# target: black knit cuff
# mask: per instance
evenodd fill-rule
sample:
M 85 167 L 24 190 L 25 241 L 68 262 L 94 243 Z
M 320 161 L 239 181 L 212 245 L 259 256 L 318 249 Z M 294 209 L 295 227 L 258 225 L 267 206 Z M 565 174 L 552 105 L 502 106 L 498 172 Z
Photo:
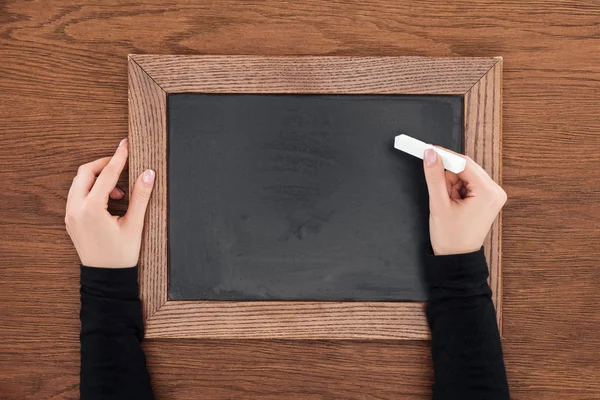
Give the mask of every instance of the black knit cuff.
M 437 287 L 456 289 L 465 288 L 480 285 L 486 282 L 489 274 L 483 248 L 478 251 L 465 254 L 438 256 L 434 255 L 431 249 L 427 252 L 425 259 L 425 278 L 430 288 Z
M 95 296 L 125 300 L 132 299 L 138 299 L 139 294 L 138 277 L 138 270 L 137 266 L 128 268 L 106 268 L 88 267 L 81 264 L 81 272 L 80 276 L 81 288 L 82 293 L 85 292 Z

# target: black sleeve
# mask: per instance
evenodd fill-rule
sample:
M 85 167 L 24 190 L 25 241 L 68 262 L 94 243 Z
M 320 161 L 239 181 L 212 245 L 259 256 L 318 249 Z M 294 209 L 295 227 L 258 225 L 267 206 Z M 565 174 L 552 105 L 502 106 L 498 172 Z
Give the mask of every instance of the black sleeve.
M 434 380 L 433 395 L 434 400 L 449 399 L 485 399 L 489 400 L 509 399 L 509 392 L 495 310 L 491 298 L 491 291 L 487 282 L 488 270 L 483 250 L 473 253 L 448 256 L 435 256 L 431 253 L 426 256 L 426 278 L 430 293 L 427 308 L 427 317 L 432 336 L 431 348 L 434 370 Z
M 146 368 L 145 359 L 141 346 L 144 334 L 141 305 L 137 280 L 137 267 L 122 269 L 93 268 L 81 266 L 81 309 L 80 313 L 81 327 L 80 341 L 81 346 L 80 394 L 82 400 L 97 399 L 153 399 L 149 376 Z

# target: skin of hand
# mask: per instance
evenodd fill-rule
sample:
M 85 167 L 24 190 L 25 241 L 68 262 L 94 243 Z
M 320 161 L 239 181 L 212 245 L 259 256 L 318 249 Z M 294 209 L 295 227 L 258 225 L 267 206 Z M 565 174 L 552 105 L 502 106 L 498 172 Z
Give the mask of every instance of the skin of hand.
M 429 193 L 430 205 L 430 234 L 431 244 L 435 255 L 446 255 L 470 253 L 480 249 L 495 219 L 508 199 L 504 190 L 476 163 L 467 156 L 456 154 L 466 159 L 466 169 L 458 175 L 445 170 L 440 156 L 432 149 L 428 149 L 424 156 L 424 170 Z
M 151 170 L 144 171 L 136 181 L 127 212 L 123 217 L 111 215 L 108 211 L 108 197 L 118 201 L 124 197 L 124 193 L 115 186 L 126 163 L 128 155 L 128 146 L 127 139 L 123 139 L 112 157 L 106 157 L 80 166 L 69 191 L 66 208 L 65 221 L 66 227 L 83 265 L 91 267 L 124 268 L 136 266 L 139 258 L 145 214 L 154 183 L 155 173 Z

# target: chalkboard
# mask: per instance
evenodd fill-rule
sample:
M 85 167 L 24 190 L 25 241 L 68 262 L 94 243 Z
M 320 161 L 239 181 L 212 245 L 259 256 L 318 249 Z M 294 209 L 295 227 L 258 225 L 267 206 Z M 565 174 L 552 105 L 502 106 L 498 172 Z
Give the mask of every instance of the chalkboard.
M 423 256 L 427 242 L 427 199 L 420 161 L 391 149 L 393 137 L 402 132 L 463 152 L 483 167 L 496 182 L 502 181 L 502 58 L 445 58 L 413 57 L 142 55 L 128 56 L 129 152 L 129 188 L 148 167 L 157 173 L 147 210 L 139 262 L 139 283 L 147 338 L 354 340 L 424 340 L 430 337 L 422 300 L 426 299 L 422 283 Z M 496 220 L 484 243 L 497 319 L 501 326 L 502 291 L 501 266 L 501 222 Z
M 168 298 L 172 300 L 300 300 L 335 301 L 422 301 L 427 298 L 423 282 L 423 257 L 428 241 L 428 201 L 421 160 L 393 150 L 393 137 L 402 133 L 461 152 L 463 145 L 463 96 L 366 95 L 194 94 L 169 94 L 167 100 L 168 139 Z

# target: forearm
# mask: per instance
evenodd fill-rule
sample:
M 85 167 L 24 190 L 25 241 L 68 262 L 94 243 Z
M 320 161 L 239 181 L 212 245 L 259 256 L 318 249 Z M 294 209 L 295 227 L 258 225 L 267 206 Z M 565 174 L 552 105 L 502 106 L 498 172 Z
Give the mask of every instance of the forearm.
M 434 399 L 508 399 L 509 395 L 501 345 L 494 307 L 491 298 L 491 291 L 487 283 L 488 272 L 483 250 L 471 254 L 438 257 L 428 254 L 426 271 L 430 292 L 430 296 L 427 308 L 427 316 L 431 331 L 432 341 L 432 354 L 435 375 L 434 392 Z
M 116 269 L 92 268 L 81 266 L 81 375 L 80 390 L 82 399 L 152 399 L 152 392 L 141 344 L 144 336 L 141 306 L 138 296 L 137 268 Z

